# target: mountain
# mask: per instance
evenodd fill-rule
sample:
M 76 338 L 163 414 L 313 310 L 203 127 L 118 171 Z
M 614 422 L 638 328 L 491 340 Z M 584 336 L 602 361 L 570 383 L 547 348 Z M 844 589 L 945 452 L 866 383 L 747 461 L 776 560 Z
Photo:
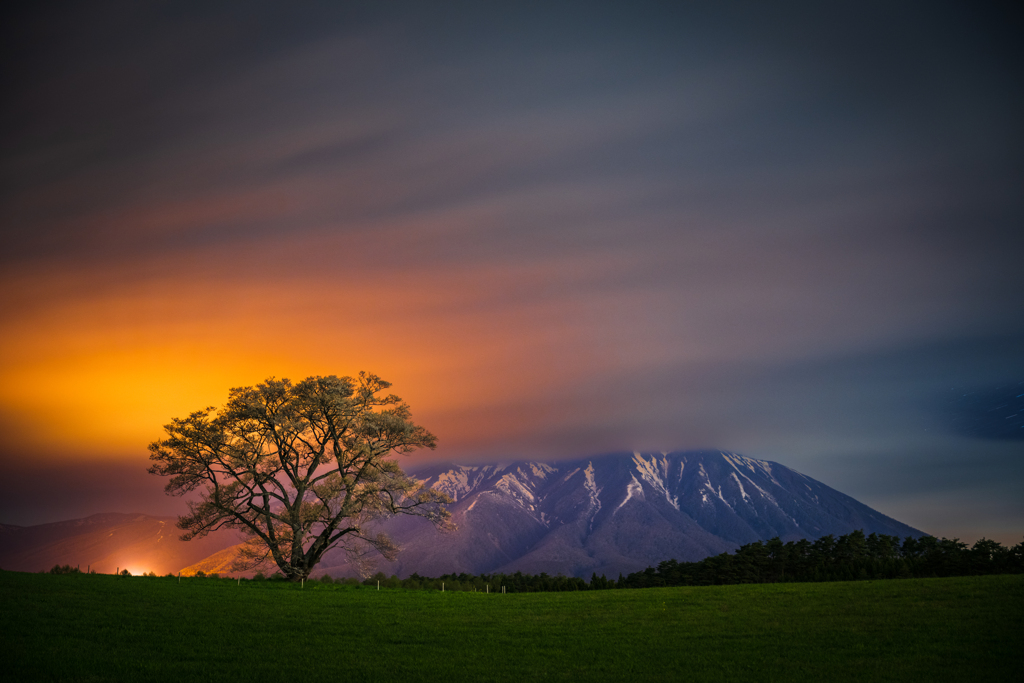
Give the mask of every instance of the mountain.
M 593 573 L 613 577 L 642 569 L 669 558 L 688 562 L 736 549 L 740 545 L 777 536 L 786 541 L 849 533 L 855 529 L 901 537 L 925 534 L 783 465 L 719 451 L 694 451 L 652 454 L 621 454 L 557 463 L 523 462 L 482 466 L 436 465 L 413 472 L 425 484 L 446 492 L 456 501 L 449 506 L 458 530 L 443 534 L 421 519 L 402 515 L 379 525 L 403 547 L 396 563 L 378 562 L 378 568 L 388 574 L 437 576 L 444 573 L 543 572 L 588 577 Z M 319 570 L 337 576 L 355 574 L 340 552 L 327 554 Z
M 104 513 L 81 519 L 32 526 L 0 525 L 0 568 L 17 571 L 46 571 L 56 565 L 78 566 L 83 572 L 91 569 L 100 573 L 111 573 L 126 568 L 134 574 L 152 571 L 161 574 L 175 572 L 237 542 L 237 537 L 232 532 L 216 532 L 202 539 L 185 542 L 178 540 L 181 532 L 176 526 L 176 517 L 158 517 L 141 514 Z
M 694 451 L 652 454 L 632 453 L 549 463 L 527 461 L 476 466 L 433 464 L 411 472 L 423 483 L 446 492 L 456 501 L 449 506 L 458 530 L 444 534 L 419 517 L 399 516 L 377 524 L 402 547 L 396 563 L 378 560 L 376 568 L 390 575 L 515 572 L 576 575 L 589 578 L 592 572 L 614 578 L 671 558 L 688 562 L 736 549 L 740 545 L 777 536 L 785 541 L 848 533 L 856 529 L 904 537 L 924 534 L 784 465 L 719 451 Z M 28 571 L 47 570 L 58 563 L 108 573 L 124 567 L 133 572 L 229 573 L 234 547 L 240 539 L 230 531 L 187 542 L 179 541 L 174 517 L 106 514 L 79 520 L 27 527 L 0 525 L 0 569 Z M 356 576 L 342 551 L 328 552 L 314 575 Z

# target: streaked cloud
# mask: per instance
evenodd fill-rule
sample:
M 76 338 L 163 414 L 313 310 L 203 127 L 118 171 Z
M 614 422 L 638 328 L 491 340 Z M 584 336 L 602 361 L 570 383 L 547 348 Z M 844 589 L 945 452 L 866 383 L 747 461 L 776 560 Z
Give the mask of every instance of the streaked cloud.
M 4 32 L 13 57 L 5 67 L 0 204 L 5 249 L 0 254 L 0 419 L 8 436 L 4 466 L 28 451 L 46 463 L 143 462 L 146 444 L 170 418 L 223 400 L 228 388 L 278 376 L 374 371 L 389 379 L 442 441 L 436 458 L 558 457 L 634 448 L 653 450 L 717 446 L 784 462 L 888 511 L 911 496 L 932 512 L 943 495 L 978 503 L 978 514 L 957 530 L 997 525 L 994 510 L 1015 510 L 1004 482 L 1020 482 L 1013 447 L 944 431 L 936 404 L 954 386 L 982 393 L 1024 378 L 1022 131 L 1024 108 L 1016 36 L 994 12 L 938 3 L 923 11 L 893 6 L 672 9 L 665 5 L 423 8 L 418 3 L 357 3 L 317 8 L 148 6 L 112 4 L 48 19 L 28 8 Z M 953 464 L 922 488 L 911 480 L 927 451 Z M 955 486 L 974 461 L 988 462 L 972 485 Z M 903 519 L 937 534 L 943 516 Z M 1004 507 L 980 504 L 987 476 Z

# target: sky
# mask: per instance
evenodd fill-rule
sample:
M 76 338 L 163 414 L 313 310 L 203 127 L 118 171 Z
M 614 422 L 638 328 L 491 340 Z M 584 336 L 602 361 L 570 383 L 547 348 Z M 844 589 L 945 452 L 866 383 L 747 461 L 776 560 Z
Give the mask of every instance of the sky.
M 1024 83 L 1020 17 L 1000 3 L 859 3 L 444 2 L 220 3 L 151 2 L 26 3 L 2 22 L 0 127 L 0 523 L 35 524 L 113 511 L 179 514 L 184 503 L 162 494 L 163 481 L 147 473 L 147 446 L 171 419 L 225 401 L 228 389 L 274 378 L 375 372 L 412 406 L 414 419 L 440 437 L 438 450 L 411 455 L 403 464 L 570 458 L 613 452 L 718 448 L 784 464 L 933 535 L 1017 543 L 1024 538 Z

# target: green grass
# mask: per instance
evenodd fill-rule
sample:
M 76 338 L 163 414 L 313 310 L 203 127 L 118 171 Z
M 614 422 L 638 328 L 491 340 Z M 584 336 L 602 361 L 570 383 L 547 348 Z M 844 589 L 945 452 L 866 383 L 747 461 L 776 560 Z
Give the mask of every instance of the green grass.
M 636 681 L 988 681 L 1018 680 L 1024 618 L 1024 575 L 841 583 L 753 585 L 531 594 L 443 593 L 309 585 L 208 579 L 181 579 L 73 575 L 63 576 L 0 572 L 0 631 L 6 680 L 125 681 L 533 681 L 585 680 Z

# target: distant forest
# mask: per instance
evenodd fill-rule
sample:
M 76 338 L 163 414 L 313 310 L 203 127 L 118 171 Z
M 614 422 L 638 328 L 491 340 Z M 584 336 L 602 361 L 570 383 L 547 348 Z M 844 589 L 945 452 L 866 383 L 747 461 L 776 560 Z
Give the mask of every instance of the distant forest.
M 697 586 L 757 583 L 848 581 L 880 579 L 918 578 L 1024 573 L 1024 542 L 1008 548 L 993 540 L 982 539 L 970 547 L 956 539 L 899 537 L 872 533 L 866 536 L 860 529 L 838 538 L 828 535 L 812 541 L 805 539 L 783 543 L 778 537 L 743 545 L 733 553 L 725 553 L 694 562 L 664 561 L 653 567 L 613 579 L 593 574 L 589 581 L 578 577 L 522 574 L 448 574 L 433 578 L 414 574 L 404 580 L 380 572 L 362 581 L 352 578 L 335 580 L 327 574 L 306 583 L 356 585 L 425 590 L 499 592 L 553 592 L 677 586 Z M 78 567 L 54 566 L 50 573 L 80 573 Z M 259 572 L 254 580 L 285 580 L 280 572 L 268 578 Z M 198 571 L 197 577 L 208 576 Z
M 860 529 L 838 538 L 828 535 L 811 542 L 806 539 L 784 543 L 777 537 L 766 542 L 758 541 L 742 546 L 733 553 L 725 553 L 694 562 L 664 561 L 653 567 L 613 579 L 594 574 L 589 581 L 576 577 L 525 574 L 521 573 L 480 575 L 449 574 L 434 579 L 413 574 L 405 580 L 378 574 L 362 583 L 384 587 L 418 589 L 465 590 L 523 592 L 598 590 L 603 589 L 719 585 L 750 583 L 813 582 L 938 577 L 1024 573 L 1024 542 L 1008 548 L 995 541 L 982 539 L 970 547 L 956 539 L 898 537 L 872 533 L 866 536 Z
M 783 543 L 777 537 L 765 542 L 759 541 L 742 546 L 734 553 L 725 553 L 696 562 L 665 561 L 616 581 L 616 587 L 637 588 L 658 586 L 717 585 L 748 583 L 808 582 L 961 576 L 1024 573 L 1024 542 L 1007 549 L 994 540 L 982 539 L 970 547 L 956 539 L 939 539 L 929 536 L 903 538 L 873 533 L 867 536 L 860 529 L 835 539 L 831 534 L 812 541 L 805 539 Z

